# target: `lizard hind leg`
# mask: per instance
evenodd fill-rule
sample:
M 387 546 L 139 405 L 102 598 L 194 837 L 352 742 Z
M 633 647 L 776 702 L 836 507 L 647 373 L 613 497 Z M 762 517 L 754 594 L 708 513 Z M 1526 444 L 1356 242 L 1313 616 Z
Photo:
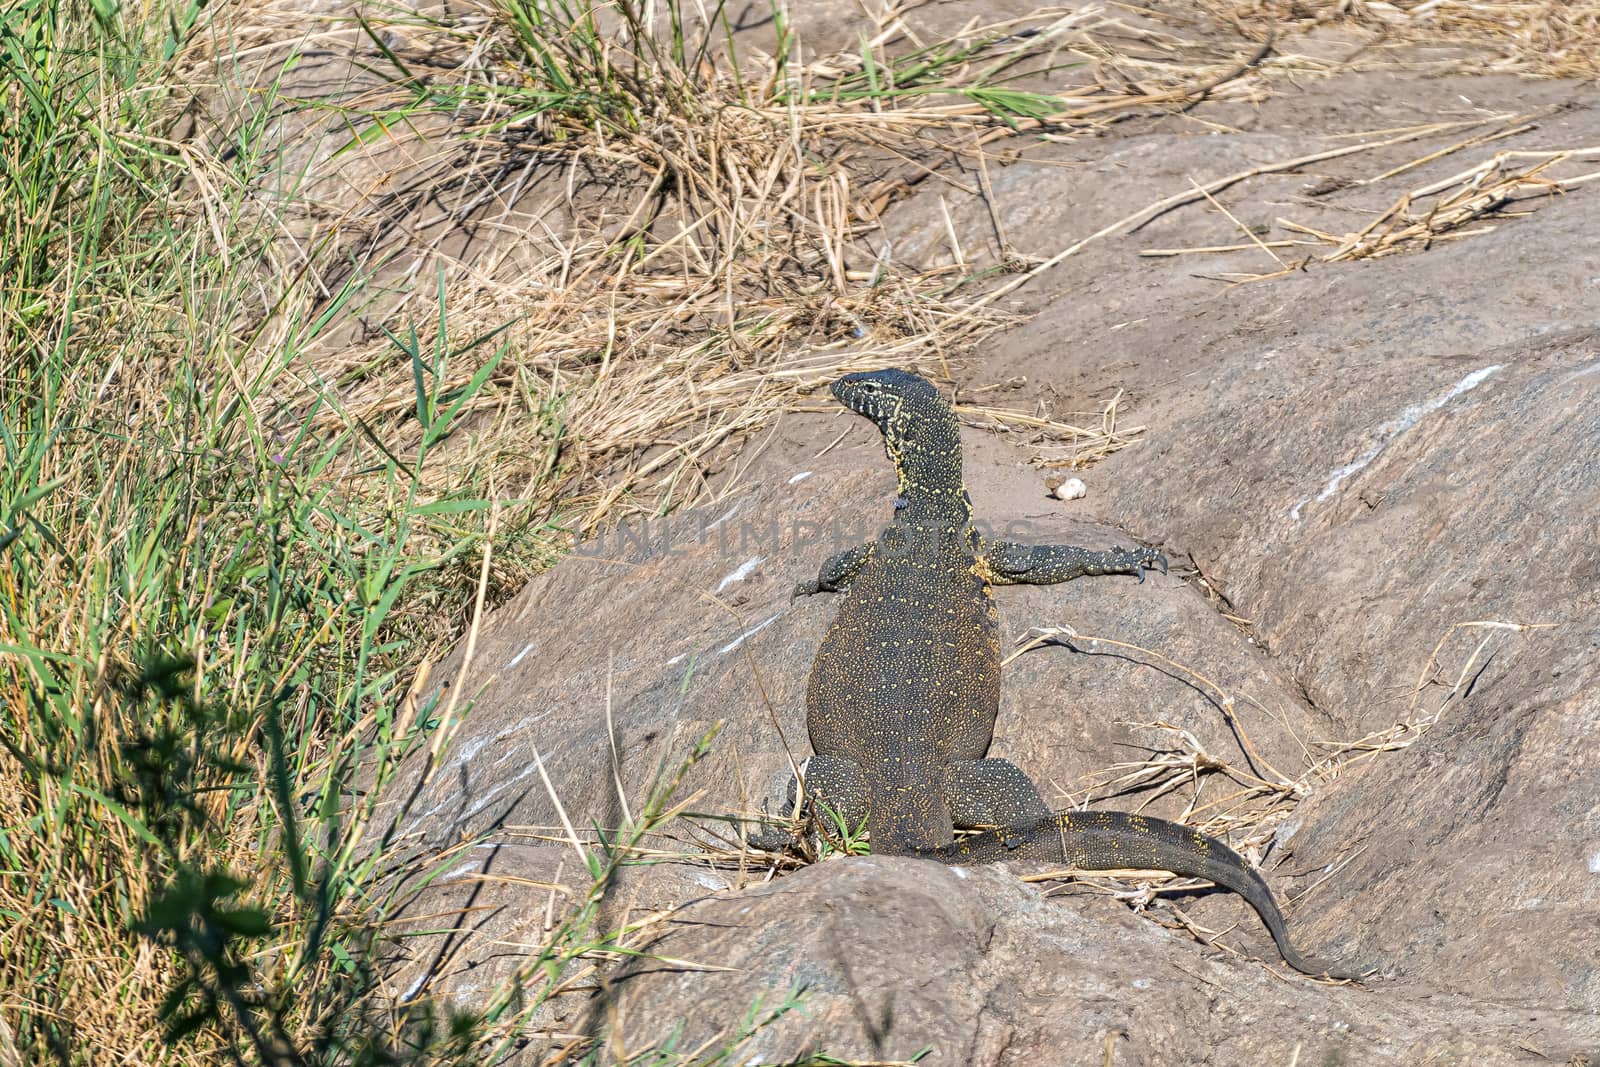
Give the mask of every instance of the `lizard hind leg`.
M 1051 813 L 1031 779 L 1017 766 L 1002 758 L 956 761 L 948 766 L 944 792 L 954 825 L 960 829 L 991 827 L 1023 827 L 1051 817 Z
M 824 754 L 816 754 L 807 761 L 804 772 L 805 788 L 812 810 L 830 832 L 855 833 L 866 823 L 870 809 L 870 792 L 865 774 L 858 764 L 846 758 Z M 835 818 L 842 825 L 837 827 L 830 825 Z
M 817 753 L 802 765 L 808 809 L 818 818 L 826 833 L 849 835 L 856 833 L 867 821 L 870 796 L 866 779 L 859 765 L 845 758 Z M 765 851 L 782 851 L 790 842 L 790 834 L 779 824 L 763 823 L 758 831 L 747 836 L 751 844 Z M 791 778 L 786 813 L 794 811 L 798 787 Z

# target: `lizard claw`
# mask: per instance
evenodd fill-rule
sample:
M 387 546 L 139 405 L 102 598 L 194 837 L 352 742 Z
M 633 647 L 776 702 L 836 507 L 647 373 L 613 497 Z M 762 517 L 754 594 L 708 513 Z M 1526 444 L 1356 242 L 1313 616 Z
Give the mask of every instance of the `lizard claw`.
M 796 599 L 802 596 L 808 596 L 820 592 L 820 586 L 818 582 L 812 581 L 797 583 L 792 589 L 789 604 L 793 605 Z
M 745 830 L 745 841 L 750 847 L 771 853 L 783 853 L 794 840 L 793 835 L 783 828 L 762 822 L 755 831 Z
M 1164 576 L 1169 573 L 1167 560 L 1164 554 L 1153 549 L 1143 549 L 1136 554 L 1136 568 L 1135 573 L 1140 584 L 1145 581 L 1145 569 L 1159 569 Z

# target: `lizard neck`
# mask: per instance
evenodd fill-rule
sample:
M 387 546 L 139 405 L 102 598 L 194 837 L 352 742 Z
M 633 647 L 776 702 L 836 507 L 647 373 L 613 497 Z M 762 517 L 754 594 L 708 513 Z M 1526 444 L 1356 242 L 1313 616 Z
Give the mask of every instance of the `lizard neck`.
M 925 530 L 954 533 L 963 529 L 973 516 L 970 500 L 964 485 L 959 438 L 951 434 L 951 440 L 931 446 L 886 441 L 886 448 L 895 466 L 898 482 L 895 521 L 903 525 Z

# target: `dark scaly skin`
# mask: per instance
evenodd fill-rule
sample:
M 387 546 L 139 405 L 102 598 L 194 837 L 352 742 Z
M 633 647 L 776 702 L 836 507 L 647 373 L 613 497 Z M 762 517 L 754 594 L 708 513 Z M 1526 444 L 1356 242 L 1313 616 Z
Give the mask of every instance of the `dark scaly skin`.
M 1108 811 L 1051 813 L 1026 773 L 1003 759 L 986 758 L 999 705 L 1001 654 L 993 584 L 1062 582 L 1081 576 L 1166 570 L 1165 557 L 1150 549 L 1093 551 L 1077 547 L 986 542 L 971 524 L 971 501 L 964 487 L 958 426 L 950 406 L 932 384 L 903 370 L 845 375 L 832 388 L 842 403 L 878 424 L 900 481 L 894 521 L 875 540 L 841 553 L 824 563 L 817 580 L 796 586 L 795 595 L 846 590 L 843 603 L 818 652 L 807 688 L 807 722 L 815 754 L 806 767 L 806 790 L 853 826 L 866 820 L 875 853 L 925 856 L 951 865 L 1021 859 L 1068 863 L 1083 869 L 1153 869 L 1207 879 L 1241 894 L 1261 916 L 1288 965 L 1308 974 L 1351 977 L 1296 952 L 1277 904 L 1263 879 L 1223 842 L 1165 820 Z M 953 828 L 1002 827 L 957 840 Z

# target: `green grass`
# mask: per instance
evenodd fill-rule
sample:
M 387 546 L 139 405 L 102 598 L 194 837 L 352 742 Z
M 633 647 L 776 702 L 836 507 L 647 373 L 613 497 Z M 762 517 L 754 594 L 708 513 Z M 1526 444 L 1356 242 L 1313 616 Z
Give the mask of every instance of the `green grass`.
M 985 33 L 961 42 L 940 41 L 885 60 L 863 41 L 858 56 L 860 68 L 821 79 L 806 78 L 797 61 L 798 37 L 785 11 L 772 9 L 775 66 L 756 80 L 741 68 L 726 0 L 720 0 L 708 11 L 709 22 L 696 33 L 688 27 L 678 4 L 667 4 L 665 34 L 653 32 L 635 0 L 599 4 L 583 0 L 502 0 L 516 43 L 529 67 L 544 75 L 535 89 L 516 94 L 535 112 L 559 111 L 585 128 L 602 121 L 619 132 L 636 130 L 656 112 L 693 116 L 724 104 L 760 108 L 868 102 L 879 106 L 918 97 L 974 102 L 995 116 L 1040 118 L 1063 109 L 1058 97 L 1008 86 L 1007 82 L 1076 67 L 1082 63 L 1051 63 L 1022 70 L 1039 52 L 1031 33 Z M 731 90 L 719 101 L 710 90 L 719 62 L 731 78 Z M 632 47 L 617 48 L 618 32 L 604 32 L 598 12 L 609 14 Z
M 173 66 L 199 9 L 165 11 L 146 26 L 41 0 L 6 10 L 1 62 L 16 74 L 0 124 L 0 166 L 8 207 L 0 224 L 3 348 L 0 489 L 0 764 L 0 1011 L 0 1062 L 95 1062 L 424 1063 L 471 1053 L 505 1006 L 467 1024 L 423 1011 L 396 1020 L 372 996 L 395 872 L 381 868 L 371 812 L 399 758 L 428 731 L 435 709 L 406 714 L 404 671 L 460 624 L 433 609 L 441 602 L 470 602 L 491 537 L 491 501 L 470 484 L 422 490 L 423 476 L 507 351 L 492 335 L 453 343 L 442 298 L 425 339 L 412 329 L 396 337 L 391 357 L 411 369 L 415 436 L 387 443 L 353 421 L 326 423 L 331 397 L 302 407 L 292 423 L 273 418 L 305 350 L 339 320 L 350 293 L 325 301 L 291 287 L 269 308 L 253 305 L 255 256 L 269 236 L 239 200 L 208 203 L 188 185 L 190 161 L 171 151 Z M 265 146 L 244 139 L 230 161 L 205 159 L 216 188 L 245 189 Z M 548 949 L 560 961 L 604 942 L 580 911 Z M 289 343 L 264 361 L 252 342 L 271 330 Z M 462 385 L 451 370 L 483 346 Z M 195 226 L 171 202 L 204 216 Z M 534 566 L 547 545 L 524 548 Z
M 0 1007 L 25 1062 L 209 1062 L 222 1051 L 260 1063 L 379 1062 L 410 1044 L 421 1055 L 450 1045 L 428 1032 L 382 1040 L 369 996 L 384 904 L 373 850 L 361 848 L 373 796 L 425 722 L 396 719 L 407 655 L 447 635 L 422 623 L 418 606 L 451 590 L 452 561 L 484 552 L 483 500 L 468 493 L 419 499 L 417 478 L 475 386 L 446 396 L 435 387 L 450 349 L 413 350 L 422 441 L 406 455 L 392 454 L 352 492 L 347 469 L 359 428 L 327 434 L 264 419 L 265 400 L 297 356 L 293 346 L 274 364 L 249 367 L 249 337 L 272 317 L 250 306 L 252 252 L 264 239 L 236 204 L 207 204 L 209 226 L 188 225 L 165 210 L 187 175 L 163 141 L 174 120 L 163 85 L 198 9 L 185 7 L 144 27 L 43 2 L 7 10 L 4 62 L 18 74 L 0 131 L 8 210 L 4 217 L 4 399 L 0 403 L 0 540 L 1 544 L 0 737 L 5 753 Z M 309 344 L 330 320 L 307 320 L 303 297 L 274 309 L 287 334 Z M 221 176 L 242 179 L 258 161 L 245 148 Z M 356 800 L 351 791 L 358 767 L 378 786 Z

